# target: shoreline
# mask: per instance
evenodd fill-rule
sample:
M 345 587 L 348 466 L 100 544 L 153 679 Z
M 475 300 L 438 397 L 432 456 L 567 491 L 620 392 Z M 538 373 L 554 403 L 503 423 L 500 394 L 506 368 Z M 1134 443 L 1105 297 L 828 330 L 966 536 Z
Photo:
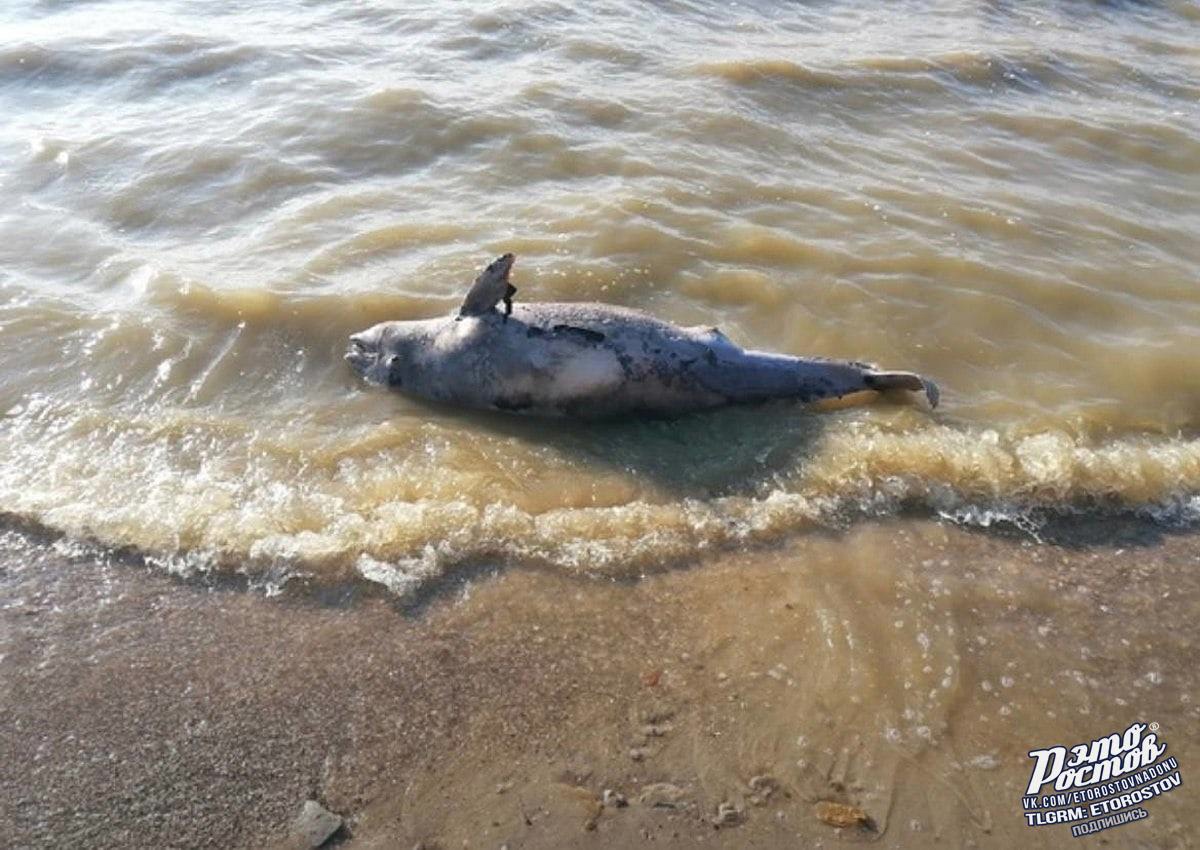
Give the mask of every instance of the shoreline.
M 1184 732 L 1196 722 L 1197 627 L 1188 616 L 1200 600 L 1195 533 L 1169 534 L 1129 521 L 1081 532 L 1091 537 L 1044 544 L 922 520 L 896 518 L 618 583 L 515 568 L 474 576 L 406 614 L 388 599 L 364 593 L 346 605 L 197 585 L 129 566 L 74 562 L 46 548 L 3 563 L 2 720 L 13 733 L 2 745 L 0 838 L 11 847 L 286 846 L 288 827 L 309 797 L 348 818 L 344 847 L 426 847 L 689 846 L 833 846 L 871 841 L 887 846 L 1058 846 L 1063 828 L 1025 828 L 1020 805 L 1030 748 L 1087 737 L 1153 715 L 1185 772 L 1200 758 Z M 1147 820 L 1118 829 L 1117 838 L 1174 847 L 1200 823 L 1185 807 L 1186 792 L 1154 800 Z M 836 828 L 821 818 L 830 803 L 866 815 L 865 825 Z M 825 622 L 829 611 L 845 611 L 845 623 Z

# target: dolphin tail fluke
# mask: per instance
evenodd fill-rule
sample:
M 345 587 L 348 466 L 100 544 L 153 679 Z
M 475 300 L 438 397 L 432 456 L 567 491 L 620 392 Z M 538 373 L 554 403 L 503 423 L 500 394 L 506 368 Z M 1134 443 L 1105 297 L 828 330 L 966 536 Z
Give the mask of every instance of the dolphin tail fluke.
M 890 390 L 906 390 L 916 392 L 924 392 L 932 409 L 936 408 L 940 398 L 940 392 L 936 384 L 913 373 L 890 371 L 886 372 L 872 371 L 864 374 L 864 382 L 868 388 L 882 392 Z

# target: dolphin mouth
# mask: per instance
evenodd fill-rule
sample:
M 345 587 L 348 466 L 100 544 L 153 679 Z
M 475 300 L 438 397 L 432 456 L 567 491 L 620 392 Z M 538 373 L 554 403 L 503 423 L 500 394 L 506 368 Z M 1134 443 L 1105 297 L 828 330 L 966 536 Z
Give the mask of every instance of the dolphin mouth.
M 357 371 L 361 374 L 365 374 L 368 369 L 377 361 L 377 354 L 369 349 L 366 344 L 358 335 L 350 336 L 350 344 L 343 357 Z

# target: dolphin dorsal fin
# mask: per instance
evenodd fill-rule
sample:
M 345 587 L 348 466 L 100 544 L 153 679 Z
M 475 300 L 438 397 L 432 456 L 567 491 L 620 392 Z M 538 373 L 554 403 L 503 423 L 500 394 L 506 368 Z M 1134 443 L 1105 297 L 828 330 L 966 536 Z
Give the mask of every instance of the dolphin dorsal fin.
M 509 281 L 509 275 L 515 259 L 513 253 L 506 253 L 491 263 L 481 272 L 468 292 L 459 310 L 459 316 L 476 316 L 483 315 L 494 309 L 502 300 L 506 306 L 505 316 L 511 313 L 511 299 L 516 289 Z

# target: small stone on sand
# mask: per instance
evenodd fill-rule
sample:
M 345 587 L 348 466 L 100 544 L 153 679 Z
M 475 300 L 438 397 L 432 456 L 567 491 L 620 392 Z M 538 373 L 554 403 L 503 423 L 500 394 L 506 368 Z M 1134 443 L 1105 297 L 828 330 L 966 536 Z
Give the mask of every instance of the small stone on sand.
M 711 820 L 715 827 L 731 826 L 736 825 L 741 823 L 743 819 L 743 813 L 734 804 L 727 802 L 723 802 L 718 806 L 716 814 Z
M 818 819 L 831 826 L 839 828 L 847 828 L 857 826 L 870 826 L 870 818 L 862 809 L 849 805 L 828 801 L 821 801 L 816 804 L 814 811 Z
M 642 805 L 653 808 L 664 808 L 673 809 L 684 808 L 689 804 L 684 799 L 687 793 L 685 789 L 670 783 L 661 782 L 647 785 L 641 791 L 638 800 Z
M 317 848 L 324 844 L 329 838 L 341 828 L 343 820 L 340 816 L 329 811 L 316 801 L 307 800 L 292 827 L 292 834 L 297 840 L 297 846 L 309 848 Z
M 628 805 L 626 797 L 622 794 L 612 789 L 604 789 L 602 797 L 603 806 L 610 808 L 621 808 Z
M 751 792 L 750 801 L 755 805 L 764 805 L 773 793 L 779 788 L 779 782 L 767 774 L 753 776 L 749 781 L 748 786 Z

